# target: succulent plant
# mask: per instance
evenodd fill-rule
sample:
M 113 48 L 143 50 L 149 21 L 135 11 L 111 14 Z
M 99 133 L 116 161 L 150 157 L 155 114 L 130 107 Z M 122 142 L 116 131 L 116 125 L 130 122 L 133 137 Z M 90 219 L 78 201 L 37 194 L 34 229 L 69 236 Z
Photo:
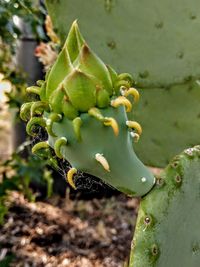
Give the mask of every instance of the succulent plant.
M 164 167 L 169 163 L 170 159 L 187 147 L 199 144 L 199 134 L 200 129 L 199 110 L 200 89 L 199 48 L 200 37 L 199 33 L 200 23 L 200 18 L 197 11 L 200 7 L 200 2 L 196 0 L 185 1 L 181 0 L 173 1 L 169 0 L 153 1 L 145 0 L 141 1 L 125 0 L 84 0 L 84 7 L 81 0 L 60 0 L 58 5 L 55 0 L 46 0 L 48 10 L 58 34 L 63 42 L 71 23 L 74 19 L 78 18 L 87 39 L 95 51 L 105 61 L 109 62 L 118 72 L 126 71 L 132 74 L 137 84 L 141 97 L 140 103 L 128 114 L 128 118 L 140 121 L 143 126 L 144 132 L 139 143 L 135 145 L 134 149 L 141 160 L 147 165 L 151 166 Z
M 155 187 L 142 199 L 139 210 L 135 232 L 132 244 L 132 250 L 129 267 L 168 267 L 170 266 L 195 267 L 199 266 L 200 260 L 200 238 L 199 234 L 200 208 L 200 196 L 199 192 L 200 184 L 199 162 L 200 152 L 200 146 L 196 146 L 188 149 L 173 159 L 157 180 Z
M 145 194 L 151 189 L 154 184 L 154 177 L 136 156 L 133 150 L 132 142 L 138 140 L 142 132 L 140 124 L 135 121 L 128 120 L 127 113 L 131 111 L 133 102 L 139 101 L 139 92 L 132 86 L 134 82 L 131 76 L 127 73 L 117 74 L 111 67 L 104 64 L 89 47 L 83 38 L 79 30 L 76 20 L 72 25 L 65 43 L 55 63 L 48 72 L 44 81 L 38 81 L 36 86 L 27 87 L 27 92 L 38 95 L 38 101 L 25 103 L 21 108 L 21 118 L 28 122 L 26 127 L 27 133 L 33 136 L 37 135 L 37 126 L 44 127 L 48 134 L 48 140 L 39 143 L 34 146 L 32 150 L 36 153 L 42 150 L 46 150 L 50 147 L 54 150 L 57 157 L 68 160 L 72 166 L 66 176 L 68 181 L 74 189 L 76 187 L 74 179 L 78 170 L 94 175 L 121 191 L 132 196 L 140 196 Z

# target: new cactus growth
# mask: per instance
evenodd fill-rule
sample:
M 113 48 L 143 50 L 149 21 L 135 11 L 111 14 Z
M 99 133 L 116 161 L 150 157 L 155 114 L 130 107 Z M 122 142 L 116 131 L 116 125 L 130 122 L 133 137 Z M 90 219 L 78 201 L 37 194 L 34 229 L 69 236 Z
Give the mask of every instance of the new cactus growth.
M 139 100 L 139 93 L 133 86 L 134 82 L 131 76 L 126 73 L 118 74 L 110 67 L 105 65 L 95 54 L 89 47 L 83 38 L 75 21 L 72 26 L 62 50 L 58 56 L 56 61 L 48 73 L 45 81 L 39 81 L 37 86 L 28 87 L 27 92 L 38 95 L 38 101 L 25 103 L 21 109 L 21 118 L 28 121 L 26 129 L 28 133 L 33 136 L 37 134 L 36 127 L 40 126 L 45 128 L 48 134 L 48 140 L 41 142 L 33 147 L 33 152 L 36 153 L 41 150 L 50 147 L 54 150 L 57 157 L 68 160 L 72 167 L 65 176 L 73 188 L 76 188 L 74 176 L 75 177 L 78 170 L 97 176 L 107 183 L 131 196 L 141 196 L 147 193 L 154 185 L 154 177 L 141 162 L 134 153 L 132 143 L 138 140 L 142 132 L 140 124 L 134 121 L 128 120 L 127 113 L 132 110 L 132 105 Z
M 134 236 L 132 244 L 132 251 L 130 261 L 130 267 L 191 267 L 196 267 L 200 266 L 200 236 L 199 232 L 200 210 L 200 175 L 199 171 L 200 161 L 200 145 L 186 150 L 180 155 L 175 157 L 167 167 L 160 177 L 158 178 L 155 186 L 151 192 L 144 197 L 141 202 Z
M 60 0 L 58 5 L 56 0 L 46 0 L 46 4 L 54 25 L 63 42 L 71 22 L 78 17 L 87 39 L 95 51 L 105 61 L 109 62 L 118 72 L 129 71 L 137 82 L 137 88 L 141 95 L 141 102 L 128 115 L 130 120 L 139 120 L 145 130 L 139 143 L 135 145 L 134 149 L 141 160 L 148 166 L 165 167 L 173 156 L 181 152 L 185 148 L 199 144 L 200 121 L 199 116 L 200 82 L 199 84 L 200 73 L 199 64 L 200 64 L 199 49 L 200 37 L 199 33 L 200 25 L 200 17 L 197 12 L 200 8 L 200 1 L 196 0 L 185 1 L 181 0 L 174 1 L 170 0 L 137 0 L 84 0 L 84 5 L 82 0 Z

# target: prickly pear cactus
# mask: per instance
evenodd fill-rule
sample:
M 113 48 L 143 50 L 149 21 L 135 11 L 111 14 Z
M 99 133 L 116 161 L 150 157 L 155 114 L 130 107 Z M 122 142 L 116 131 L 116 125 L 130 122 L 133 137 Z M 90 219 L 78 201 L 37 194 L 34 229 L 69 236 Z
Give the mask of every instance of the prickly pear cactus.
M 128 114 L 130 120 L 135 119 L 139 120 L 143 126 L 144 130 L 141 141 L 134 148 L 139 157 L 148 165 L 164 167 L 172 157 L 181 152 L 184 148 L 198 144 L 200 127 L 199 110 L 200 88 L 199 84 L 200 72 L 200 60 L 199 49 L 200 37 L 199 33 L 200 23 L 200 18 L 197 11 L 200 7 L 200 0 L 179 0 L 175 1 L 169 0 L 134 0 L 84 0 L 84 6 L 81 0 L 59 0 L 59 5 L 56 0 L 46 0 L 49 13 L 63 41 L 73 20 L 78 18 L 92 48 L 99 54 L 102 59 L 108 62 L 119 72 L 123 70 L 131 73 L 137 83 L 137 87 L 141 95 L 141 100 L 137 108 Z
M 172 161 L 157 181 L 156 185 L 150 193 L 142 199 L 140 206 L 134 238 L 132 244 L 132 250 L 129 267 L 167 267 L 171 266 L 184 267 L 196 267 L 200 266 L 200 234 L 199 230 L 200 212 L 200 145 L 186 150 Z
M 34 153 L 50 148 L 54 149 L 57 158 L 66 159 L 70 162 L 72 167 L 67 174 L 67 180 L 74 188 L 76 187 L 74 179 L 78 170 L 97 176 L 116 188 L 121 191 L 133 196 L 140 196 L 145 194 L 151 189 L 154 184 L 154 177 L 139 160 L 134 153 L 132 146 L 132 142 L 138 140 L 142 132 L 142 128 L 136 121 L 128 120 L 127 113 L 131 111 L 133 102 L 137 102 L 139 98 L 138 91 L 132 87 L 133 81 L 131 75 L 124 73 L 118 75 L 111 67 L 105 65 L 93 52 L 88 46 L 84 40 L 75 21 L 72 26 L 62 50 L 59 55 L 56 61 L 48 73 L 45 81 L 38 81 L 38 86 L 29 87 L 26 91 L 38 95 L 38 101 L 25 103 L 21 109 L 21 118 L 28 121 L 26 129 L 28 133 L 33 136 L 37 135 L 37 126 L 44 127 L 48 134 L 48 141 L 37 143 L 32 149 Z

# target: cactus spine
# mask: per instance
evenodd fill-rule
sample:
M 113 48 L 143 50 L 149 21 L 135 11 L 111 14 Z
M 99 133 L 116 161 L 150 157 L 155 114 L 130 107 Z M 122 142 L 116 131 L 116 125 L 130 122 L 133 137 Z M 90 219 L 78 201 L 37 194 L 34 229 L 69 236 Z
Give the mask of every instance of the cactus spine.
M 132 143 L 138 140 L 142 132 L 139 122 L 128 120 L 127 113 L 131 111 L 133 104 L 139 100 L 139 94 L 137 90 L 132 87 L 134 82 L 130 74 L 126 73 L 118 74 L 110 67 L 105 65 L 88 46 L 80 32 L 76 20 L 72 25 L 65 43 L 56 61 L 48 73 L 45 81 L 39 81 L 37 86 L 29 87 L 26 92 L 38 95 L 40 99 L 35 102 L 29 102 L 24 104 L 21 109 L 21 118 L 28 121 L 26 129 L 28 133 L 34 137 L 37 133 L 37 126 L 45 128 L 48 134 L 48 140 L 35 145 L 32 152 L 36 153 L 43 149 L 46 150 L 48 145 L 54 150 L 57 157 L 65 159 L 69 161 L 72 167 L 66 175 L 66 178 L 73 188 L 76 188 L 76 182 L 74 178 L 78 170 L 97 176 L 107 183 L 121 191 L 133 196 L 141 196 L 145 194 L 153 187 L 155 180 L 153 176 L 141 162 L 135 154 L 132 147 Z

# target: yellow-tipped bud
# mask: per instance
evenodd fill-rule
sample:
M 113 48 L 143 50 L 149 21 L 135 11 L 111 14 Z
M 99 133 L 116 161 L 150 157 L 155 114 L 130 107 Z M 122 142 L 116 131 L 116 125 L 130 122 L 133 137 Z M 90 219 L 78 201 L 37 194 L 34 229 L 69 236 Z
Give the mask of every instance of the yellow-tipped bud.
M 73 122 L 73 127 L 75 135 L 78 141 L 81 141 L 81 127 L 83 122 L 82 121 L 80 117 L 76 117 L 73 121 L 72 124 Z
M 57 139 L 54 146 L 55 153 L 58 158 L 62 158 L 63 157 L 61 151 L 61 147 L 67 144 L 67 139 L 64 137 L 60 137 L 62 138 Z
M 131 86 L 130 82 L 123 80 L 119 80 L 121 81 L 117 81 L 115 84 L 115 88 L 119 89 L 119 88 L 123 86 L 124 87 L 129 88 Z
M 95 158 L 103 167 L 106 171 L 110 172 L 110 169 L 109 164 L 107 160 L 103 155 L 104 154 L 97 153 L 95 156 Z
M 111 118 L 105 117 L 104 120 L 104 125 L 107 126 L 111 126 L 113 130 L 115 135 L 118 136 L 119 132 L 119 129 L 117 121 L 113 118 L 109 117 Z
M 28 87 L 26 90 L 27 93 L 33 93 L 39 95 L 40 95 L 40 87 L 36 86 L 30 86 L 32 87 Z
M 115 108 L 121 105 L 124 105 L 126 108 L 126 112 L 130 112 L 132 108 L 132 104 L 131 103 L 127 98 L 123 96 L 120 96 L 115 99 L 111 101 L 111 106 L 115 107 Z
M 126 121 L 126 124 L 128 127 L 133 129 L 136 130 L 139 136 L 142 134 L 142 128 L 140 124 L 135 121 Z
M 73 180 L 73 176 L 77 173 L 77 169 L 76 168 L 72 168 L 68 171 L 67 176 L 67 180 L 69 184 L 70 184 L 72 188 L 76 189 L 76 187 Z
M 138 90 L 137 90 L 134 88 L 130 88 L 127 90 L 123 90 L 122 88 L 122 95 L 126 97 L 130 95 L 131 95 L 134 97 L 134 101 L 136 104 L 139 100 L 140 96 Z
M 90 109 L 89 109 L 88 113 L 91 117 L 92 116 L 100 121 L 103 121 L 104 119 L 104 118 L 99 109 L 94 107 Z
M 132 75 L 131 75 L 128 73 L 122 73 L 118 75 L 118 80 L 121 81 L 123 80 L 128 81 L 128 82 L 133 83 L 133 79 Z
M 49 148 L 49 146 L 48 142 L 44 141 L 42 142 L 40 142 L 36 144 L 32 147 L 32 153 L 35 154 L 39 151 L 37 150 L 45 149 Z

